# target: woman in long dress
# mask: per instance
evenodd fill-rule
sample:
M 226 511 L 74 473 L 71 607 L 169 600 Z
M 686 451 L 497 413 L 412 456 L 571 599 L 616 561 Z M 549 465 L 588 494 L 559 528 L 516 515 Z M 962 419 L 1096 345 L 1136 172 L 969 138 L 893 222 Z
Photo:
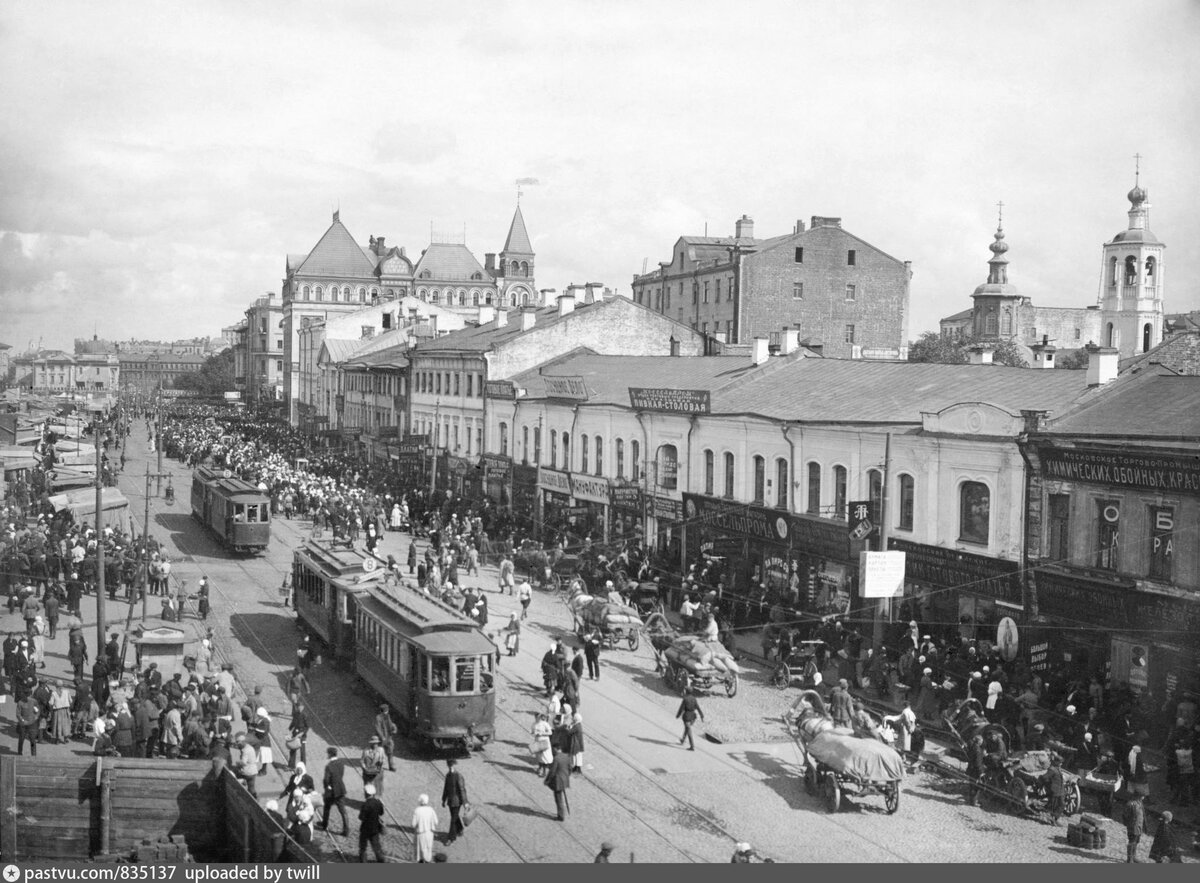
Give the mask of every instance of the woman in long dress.
M 438 825 L 438 819 L 435 811 L 429 804 L 429 796 L 421 793 L 412 820 L 412 824 L 414 836 L 415 860 L 419 863 L 433 862 L 434 835 Z
M 54 743 L 65 743 L 69 741 L 71 734 L 71 716 L 70 711 L 73 697 L 71 691 L 60 681 L 52 693 L 51 708 L 51 738 Z
M 258 748 L 260 761 L 260 769 L 267 769 L 273 765 L 273 756 L 270 739 L 270 717 L 268 711 L 260 706 L 256 711 L 255 716 L 249 725 L 250 735 L 254 745 Z
M 573 716 L 572 724 L 569 730 L 570 745 L 569 749 L 572 756 L 572 772 L 583 773 L 584 738 L 581 713 L 576 711 Z
M 403 523 L 400 505 L 397 503 L 393 505 L 390 516 L 390 526 L 393 531 L 398 531 L 402 529 Z
M 531 746 L 534 757 L 538 764 L 537 773 L 539 777 L 544 776 L 553 759 L 553 752 L 551 742 L 552 728 L 548 721 L 547 714 L 539 713 L 531 731 L 533 742 Z

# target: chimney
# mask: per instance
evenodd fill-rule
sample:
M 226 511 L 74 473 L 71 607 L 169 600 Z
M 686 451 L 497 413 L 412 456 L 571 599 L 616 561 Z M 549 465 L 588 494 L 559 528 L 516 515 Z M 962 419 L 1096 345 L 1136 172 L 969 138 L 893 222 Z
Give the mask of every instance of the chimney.
M 496 313 L 496 327 L 499 328 L 507 326 L 508 320 L 509 310 L 506 308 L 499 308 Z
M 757 336 L 752 340 L 752 363 L 757 366 L 765 363 L 769 357 L 769 341 L 767 337 Z
M 387 250 L 385 246 L 385 237 L 380 236 L 375 238 L 375 254 L 381 256 L 386 254 Z
M 815 229 L 819 227 L 831 227 L 840 228 L 842 219 L 837 217 L 811 216 L 811 228 Z
M 601 283 L 589 282 L 586 286 L 585 302 L 590 303 L 602 302 L 605 298 L 605 290 Z
M 802 220 L 798 220 L 795 222 L 794 231 L 792 231 L 796 234 L 805 232 L 805 224 Z
M 669 340 L 669 348 L 670 356 L 675 357 L 680 357 L 680 342 L 673 334 Z
M 782 331 L 781 336 L 780 353 L 783 355 L 789 355 L 795 352 L 799 349 L 799 330 L 794 328 L 789 328 L 785 327 Z
M 534 327 L 536 320 L 536 307 L 527 306 L 522 309 L 521 318 L 521 332 L 528 331 Z
M 990 346 L 979 344 L 969 347 L 969 363 L 974 365 L 993 364 L 994 349 Z
M 557 297 L 558 313 L 559 318 L 565 316 L 573 312 L 575 305 L 575 290 L 576 286 L 573 284 L 562 294 Z
M 494 306 L 481 304 L 478 308 L 478 324 L 483 325 L 491 322 L 496 316 L 496 311 Z
M 1085 347 L 1088 354 L 1087 381 L 1089 386 L 1096 386 L 1105 384 L 1117 378 L 1119 363 L 1119 354 L 1117 348 L 1107 347 L 1100 347 L 1090 343 Z
M 735 234 L 736 238 L 753 238 L 754 225 L 752 219 L 747 215 L 743 214 L 740 219 L 735 222 Z
M 484 269 L 490 273 L 494 273 L 495 267 L 495 263 L 496 253 L 485 253 L 485 262 Z
M 265 293 L 268 300 L 268 301 L 272 300 L 275 296 L 275 292 L 269 291 Z
M 1043 335 L 1042 342 L 1031 347 L 1034 358 L 1034 368 L 1047 369 L 1055 368 L 1054 359 L 1056 348 L 1048 342 L 1048 335 Z

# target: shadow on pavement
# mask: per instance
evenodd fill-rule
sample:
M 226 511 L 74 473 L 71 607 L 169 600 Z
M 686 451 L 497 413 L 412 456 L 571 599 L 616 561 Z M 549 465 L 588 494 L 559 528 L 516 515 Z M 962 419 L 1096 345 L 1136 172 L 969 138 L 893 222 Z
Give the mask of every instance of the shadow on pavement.
M 804 793 L 801 769 L 795 764 L 783 761 L 771 754 L 757 751 L 731 753 L 731 759 L 744 764 L 757 772 L 763 777 L 762 782 L 773 790 L 794 809 L 814 809 L 818 802 Z
M 554 813 L 536 810 L 528 807 L 509 804 L 501 804 L 489 803 L 488 806 L 506 813 L 521 815 L 544 819 L 554 817 Z
M 613 668 L 626 674 L 639 685 L 646 689 L 663 696 L 678 697 L 678 693 L 667 686 L 661 676 L 652 670 L 648 670 L 642 667 L 611 661 L 604 662 L 602 657 L 602 665 Z

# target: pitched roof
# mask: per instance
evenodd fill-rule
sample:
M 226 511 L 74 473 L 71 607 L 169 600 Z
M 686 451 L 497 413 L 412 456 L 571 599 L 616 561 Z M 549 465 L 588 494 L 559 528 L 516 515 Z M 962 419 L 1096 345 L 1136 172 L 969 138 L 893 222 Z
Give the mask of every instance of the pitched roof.
M 565 376 L 578 376 L 583 378 L 588 390 L 590 403 L 630 405 L 628 387 L 655 387 L 712 390 L 726 385 L 754 368 L 751 358 L 744 356 L 626 356 L 600 355 L 584 347 L 512 377 L 513 385 L 527 390 L 524 399 L 546 398 L 544 377 Z
M 1086 371 L 1039 370 L 988 365 L 954 365 L 926 363 L 817 359 L 781 360 L 777 371 L 758 372 L 713 394 L 713 413 L 752 413 L 777 419 L 810 422 L 920 422 L 922 412 L 936 412 L 955 404 L 974 401 L 990 403 L 1011 411 L 1030 409 L 1059 413 L 1087 391 Z
M 1165 366 L 1176 374 L 1200 375 L 1200 329 L 1177 332 L 1165 338 L 1161 343 L 1147 351 L 1122 360 L 1119 368 L 1122 374 L 1141 370 L 1150 365 L 1157 364 Z
M 323 342 L 323 348 L 327 353 L 331 362 L 340 363 L 351 357 L 362 340 L 348 339 L 326 338 Z
M 420 281 L 424 272 L 428 272 L 428 282 L 460 282 L 491 282 L 490 277 L 465 245 L 445 243 L 431 243 L 424 253 L 414 269 L 414 277 Z M 480 274 L 481 279 L 472 281 L 471 277 L 476 273 Z
M 350 233 L 335 215 L 333 222 L 322 237 L 309 253 L 296 272 L 303 275 L 361 278 L 374 278 L 375 263 L 364 254 L 363 250 L 354 240 Z
M 1057 420 L 1052 420 L 1047 429 L 1048 435 L 1088 435 L 1100 437 L 1131 437 L 1185 442 L 1194 447 L 1196 438 L 1200 436 L 1200 376 L 1179 375 L 1162 366 L 1153 366 L 1135 375 L 1126 375 L 1099 389 L 1081 405 Z
M 533 251 L 519 203 L 514 213 L 502 253 L 525 255 L 532 255 Z
M 406 356 L 407 346 L 394 344 L 381 350 L 364 354 L 358 353 L 344 363 L 343 367 L 348 369 L 363 368 L 367 369 L 375 367 L 388 368 L 401 368 L 408 365 L 408 360 Z
M 972 318 L 974 312 L 973 308 L 968 308 L 952 315 L 941 318 L 938 323 L 957 322 Z

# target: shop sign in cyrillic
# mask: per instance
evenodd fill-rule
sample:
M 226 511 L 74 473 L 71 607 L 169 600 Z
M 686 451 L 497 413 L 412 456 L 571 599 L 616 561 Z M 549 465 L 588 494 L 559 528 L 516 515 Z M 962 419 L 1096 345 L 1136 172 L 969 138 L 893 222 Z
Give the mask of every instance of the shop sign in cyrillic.
M 515 385 L 510 381 L 485 381 L 485 397 L 495 399 L 515 399 Z
M 1131 625 L 1128 615 L 1126 600 L 1132 590 L 1132 586 L 1111 585 L 1046 570 L 1037 570 L 1036 574 L 1037 594 L 1037 611 L 1040 616 L 1050 617 L 1119 629 Z
M 494 477 L 506 476 L 511 469 L 512 463 L 511 459 L 505 456 L 485 454 L 481 458 L 480 462 L 483 469 L 489 476 Z
M 547 397 L 586 401 L 588 397 L 587 387 L 582 377 L 576 376 L 542 376 Z
M 571 490 L 571 495 L 577 499 L 606 504 L 610 502 L 610 489 L 608 480 L 602 477 L 595 477 L 576 474 L 571 474 L 570 478 Z
M 792 526 L 792 545 L 793 549 L 833 560 L 850 563 L 856 563 L 851 555 L 847 526 L 839 521 L 831 521 L 810 516 L 794 515 L 789 518 Z
M 685 515 L 689 523 L 697 523 L 707 530 L 714 530 L 774 543 L 786 543 L 789 535 L 789 525 L 785 514 L 771 511 L 757 507 L 731 503 L 697 495 L 685 493 L 683 497 Z
M 639 388 L 629 387 L 631 407 L 637 410 L 647 410 L 677 413 L 710 414 L 710 392 L 706 390 L 666 388 Z
M 424 445 L 419 442 L 402 441 L 396 445 L 397 453 L 403 455 L 409 454 L 418 456 L 422 456 L 424 452 Z
M 1023 604 L 1018 563 L 964 552 L 891 538 L 888 543 L 889 549 L 906 552 L 906 579 L 913 582 L 927 583 L 946 588 L 956 588 L 972 594 L 989 597 L 1019 606 Z
M 1043 447 L 1040 452 L 1046 477 L 1059 480 L 1078 481 L 1171 493 L 1200 494 L 1200 458 L 1136 454 L 1117 451 L 1072 449 Z
M 610 488 L 611 504 L 614 508 L 640 512 L 642 507 L 642 490 L 635 486 L 619 486 L 615 485 Z
M 660 522 L 677 523 L 683 521 L 683 507 L 681 501 L 653 495 L 650 499 L 650 514 Z
M 1138 631 L 1156 631 L 1164 642 L 1182 644 L 1191 642 L 1194 635 L 1200 632 L 1200 603 L 1180 598 L 1146 592 L 1133 592 L 1128 595 L 1132 623 Z
M 568 496 L 571 496 L 571 478 L 568 473 L 556 471 L 543 467 L 538 467 L 538 487 L 544 490 L 548 490 Z

